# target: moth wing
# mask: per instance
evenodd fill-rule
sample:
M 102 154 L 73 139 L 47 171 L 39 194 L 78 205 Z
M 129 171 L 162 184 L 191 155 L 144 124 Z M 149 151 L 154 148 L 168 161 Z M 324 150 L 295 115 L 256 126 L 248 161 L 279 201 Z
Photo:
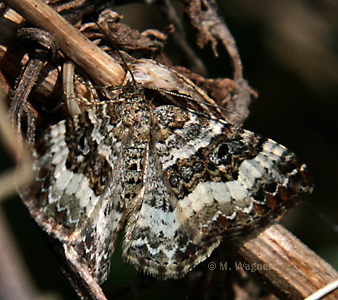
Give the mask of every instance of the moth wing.
M 25 189 L 21 191 L 21 195 L 32 216 L 48 235 L 58 239 L 63 245 L 66 252 L 76 253 L 78 261 L 89 270 L 97 282 L 103 282 L 108 273 L 110 264 L 110 256 L 114 249 L 114 243 L 121 226 L 124 203 L 122 190 L 121 159 L 121 142 L 114 136 L 113 128 L 120 125 L 115 123 L 113 117 L 107 118 L 100 117 L 100 113 L 107 115 L 102 107 L 102 111 L 89 111 L 70 120 L 62 121 L 51 127 L 35 147 L 34 155 L 36 159 L 34 167 L 36 174 L 34 181 Z
M 143 180 L 143 187 L 138 200 L 139 203 L 131 213 L 127 221 L 125 241 L 123 248 L 123 257 L 129 262 L 135 265 L 137 269 L 144 272 L 163 279 L 168 278 L 178 278 L 190 270 L 192 266 L 198 263 L 199 257 L 203 256 L 205 251 L 210 252 L 219 244 L 220 236 L 210 237 L 208 241 L 195 243 L 191 239 L 197 235 L 199 230 L 191 229 L 182 228 L 180 219 L 181 213 L 176 205 L 177 201 L 176 196 L 172 193 L 164 174 L 159 158 L 151 149 L 146 161 Z M 190 264 L 186 265 L 185 258 L 189 259 Z M 194 256 L 189 256 L 189 252 L 194 252 Z
M 291 206 L 303 195 L 311 192 L 312 188 L 307 175 L 306 166 L 298 162 L 293 153 L 275 142 L 229 124 L 201 116 L 174 106 L 161 106 L 155 111 L 159 126 L 159 132 L 154 150 L 150 149 L 144 177 L 144 189 L 140 201 L 139 210 L 135 211 L 128 222 L 124 256 L 138 268 L 162 278 L 180 277 L 209 256 L 213 249 L 219 245 L 222 237 L 241 234 L 259 224 L 266 224 L 268 220 L 281 215 L 287 207 Z

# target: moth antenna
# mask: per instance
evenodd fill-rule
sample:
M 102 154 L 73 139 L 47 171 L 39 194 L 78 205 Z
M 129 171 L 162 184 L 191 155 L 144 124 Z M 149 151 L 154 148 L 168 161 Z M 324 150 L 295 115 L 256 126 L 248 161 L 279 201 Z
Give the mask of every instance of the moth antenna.
M 203 104 L 189 95 L 180 94 L 175 92 L 166 90 L 161 88 L 157 88 L 155 89 L 164 93 L 178 97 L 189 99 L 189 100 L 199 104 Z M 239 119 L 241 119 L 239 115 L 240 114 L 235 113 L 235 112 L 221 106 L 216 104 L 216 105 L 210 103 L 204 102 L 203 103 L 204 105 L 208 107 L 219 109 L 226 112 L 231 114 L 235 116 Z
M 103 89 L 111 91 L 111 90 L 115 90 L 123 88 L 123 85 L 111 86 L 104 86 L 96 85 L 92 84 L 92 83 L 90 79 L 87 79 L 85 80 L 82 75 L 78 74 L 74 74 L 75 78 L 82 84 L 93 90 L 101 90 Z
M 129 73 L 132 79 L 134 85 L 138 84 L 137 83 L 132 71 L 130 69 L 123 56 L 117 47 L 115 42 L 111 36 L 109 34 L 106 29 L 103 28 L 99 23 L 95 22 L 98 27 L 107 40 L 108 40 L 115 49 L 117 52 L 120 58 L 123 63 L 124 67 Z M 181 94 L 171 91 L 166 90 L 159 88 L 155 89 L 154 89 L 165 93 L 171 95 L 178 97 L 189 99 L 191 101 L 201 104 L 200 102 L 196 100 L 192 97 L 188 95 Z M 219 109 L 235 116 L 236 118 L 241 119 L 239 115 L 233 111 L 230 110 L 226 108 L 222 107 L 218 105 L 214 105 L 209 103 L 202 103 L 208 107 Z
M 117 47 L 115 42 L 114 40 L 109 34 L 106 29 L 103 28 L 99 23 L 95 21 L 95 23 L 101 32 L 105 37 L 111 44 L 111 45 L 117 52 L 119 56 L 120 57 L 125 69 L 128 71 L 131 76 L 133 83 L 133 85 L 137 86 L 136 85 L 136 81 L 134 76 L 124 58 L 121 53 Z

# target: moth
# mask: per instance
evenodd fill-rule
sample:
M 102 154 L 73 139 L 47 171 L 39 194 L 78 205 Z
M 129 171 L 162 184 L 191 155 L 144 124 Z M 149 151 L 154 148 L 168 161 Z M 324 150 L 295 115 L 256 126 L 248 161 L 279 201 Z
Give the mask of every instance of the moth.
M 233 125 L 222 119 L 217 119 L 189 109 L 173 105 L 159 105 L 155 109 L 145 95 L 143 88 L 134 83 L 129 83 L 129 88 L 124 90 L 117 100 L 94 106 L 85 112 L 51 126 L 35 144 L 33 149 L 35 178 L 31 184 L 20 193 L 32 216 L 46 233 L 59 241 L 67 251 L 74 253 L 77 261 L 88 271 L 99 284 L 105 280 L 109 272 L 111 258 L 118 234 L 124 229 L 123 258 L 141 271 L 161 279 L 180 278 L 209 256 L 224 238 L 243 234 L 248 230 L 279 216 L 287 209 L 312 190 L 306 165 L 298 161 L 294 154 L 283 146 L 267 138 Z

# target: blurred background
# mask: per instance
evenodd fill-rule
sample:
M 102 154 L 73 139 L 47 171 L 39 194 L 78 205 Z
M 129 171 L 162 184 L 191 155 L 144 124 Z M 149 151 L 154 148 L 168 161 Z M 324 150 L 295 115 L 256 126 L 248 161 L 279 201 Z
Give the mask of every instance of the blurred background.
M 309 167 L 315 183 L 315 189 L 313 195 L 290 212 L 283 223 L 308 246 L 337 268 L 338 264 L 338 233 L 317 214 L 321 212 L 328 218 L 338 224 L 338 194 L 336 189 L 338 182 L 338 50 L 338 1 L 307 1 L 303 0 L 289 1 L 230 1 L 220 1 L 223 15 L 236 40 L 243 62 L 245 77 L 260 96 L 251 104 L 251 113 L 244 127 L 274 139 L 292 149 Z
M 307 163 L 312 174 L 315 185 L 314 193 L 305 201 L 290 211 L 284 219 L 283 224 L 303 242 L 337 269 L 338 265 L 338 191 L 338 7 L 338 2 L 334 0 L 274 0 L 222 0 L 218 1 L 222 15 L 237 43 L 244 67 L 244 76 L 259 95 L 250 106 L 251 114 L 243 126 L 247 129 L 262 134 L 277 141 L 296 153 L 301 160 Z M 13 235 L 31 275 L 39 289 L 54 295 L 58 299 L 76 299 L 74 292 L 61 272 L 53 255 L 43 240 L 18 197 L 13 197 L 2 204 Z M 142 31 L 149 28 L 162 29 L 168 25 L 158 9 L 141 4 L 133 4 L 115 8 L 124 16 L 123 22 Z M 196 49 L 208 68 L 208 78 L 225 77 L 230 75 L 229 60 L 225 51 L 221 50 L 218 58 L 213 57 L 212 51 L 207 47 L 203 50 Z M 133 267 L 122 263 L 120 247 L 117 247 L 112 265 L 112 274 L 105 286 L 117 285 L 125 285 L 137 276 Z M 152 297 L 169 299 L 178 295 L 170 289 L 171 283 L 165 283 L 154 291 Z M 13 166 L 5 152 L 1 152 L 1 171 Z M 177 10 L 182 9 L 182 5 L 177 2 Z M 144 299 L 150 299 L 151 295 L 147 295 Z M 331 219 L 335 225 L 329 224 Z

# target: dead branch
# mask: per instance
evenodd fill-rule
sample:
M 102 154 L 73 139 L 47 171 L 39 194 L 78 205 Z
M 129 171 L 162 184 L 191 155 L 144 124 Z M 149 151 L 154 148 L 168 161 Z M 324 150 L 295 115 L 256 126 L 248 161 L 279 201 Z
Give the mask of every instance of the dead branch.
M 274 293 L 282 299 L 303 299 L 319 289 L 334 281 L 338 278 L 338 272 L 289 232 L 281 224 L 274 224 L 259 233 L 255 233 L 239 240 L 233 244 L 236 255 L 252 266 L 266 266 L 268 268 L 255 271 L 256 277 L 268 287 L 268 289 Z M 338 299 L 338 291 L 336 291 L 326 297 L 326 299 Z
M 80 69 L 85 70 L 88 75 L 98 84 L 105 86 L 112 86 L 121 84 L 124 77 L 124 72 L 120 65 L 114 61 L 111 57 L 93 44 L 68 23 L 57 13 L 42 1 L 18 0 L 5 0 L 4 3 L 10 6 L 32 23 L 38 27 L 52 33 L 58 42 L 60 49 L 68 56 L 69 56 Z

